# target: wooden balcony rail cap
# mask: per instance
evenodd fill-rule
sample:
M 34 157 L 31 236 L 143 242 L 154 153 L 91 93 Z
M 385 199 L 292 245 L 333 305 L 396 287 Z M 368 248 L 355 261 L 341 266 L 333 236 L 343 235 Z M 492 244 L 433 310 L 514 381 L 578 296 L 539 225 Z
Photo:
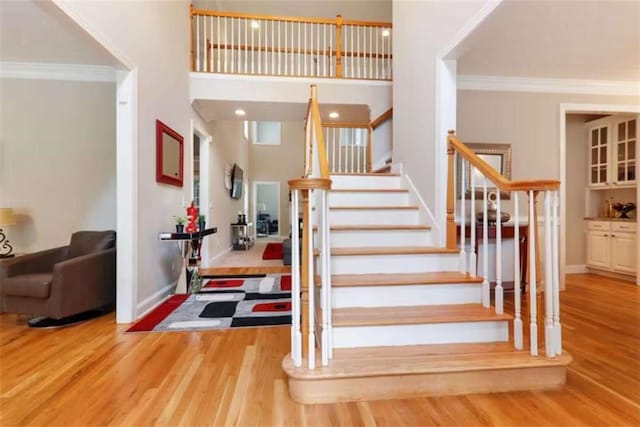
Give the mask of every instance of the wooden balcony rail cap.
M 371 126 L 373 130 L 374 130 L 385 122 L 393 117 L 393 108 L 390 108 L 372 121 L 370 123 Z
M 485 161 L 479 157 L 468 147 L 455 136 L 455 131 L 450 129 L 448 137 L 449 144 L 448 153 L 451 154 L 455 151 L 471 164 L 492 182 L 501 190 L 506 191 L 536 191 L 559 190 L 560 186 L 560 181 L 551 179 L 523 180 L 516 181 L 508 180 Z
M 317 189 L 326 190 L 331 189 L 331 185 L 332 183 L 331 179 L 323 178 L 306 178 L 302 178 L 294 179 L 288 181 L 289 188 L 293 190 L 313 190 Z

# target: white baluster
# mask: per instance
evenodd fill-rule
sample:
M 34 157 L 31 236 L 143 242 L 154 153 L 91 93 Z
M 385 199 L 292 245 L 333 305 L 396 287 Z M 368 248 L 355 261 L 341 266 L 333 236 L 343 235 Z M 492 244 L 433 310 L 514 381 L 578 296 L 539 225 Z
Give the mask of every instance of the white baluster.
M 251 74 L 254 74 L 255 65 L 254 67 L 255 61 L 255 46 L 254 42 L 255 38 L 255 32 L 256 30 L 252 28 L 251 31 Z
M 323 47 L 322 52 L 323 52 L 322 56 L 323 72 L 323 76 L 328 76 L 327 57 L 327 56 L 324 51 L 326 49 L 327 45 L 327 25 L 323 23 Z
M 458 156 L 462 164 L 462 169 L 460 187 L 461 202 L 460 215 L 460 230 L 461 228 L 460 237 L 460 262 L 459 269 L 461 273 L 467 273 L 466 260 L 466 253 L 465 249 L 466 243 L 466 221 L 465 198 L 466 198 L 465 191 L 465 173 L 464 175 L 466 161 L 462 157 Z
M 372 79 L 374 75 L 373 70 L 373 27 L 369 27 L 369 48 L 368 52 L 369 56 L 369 67 L 368 78 Z
M 300 320 L 301 309 L 300 288 L 300 242 L 298 222 L 299 214 L 299 190 L 293 190 L 292 193 L 292 240 L 292 251 L 291 256 L 292 262 L 291 266 L 292 272 L 292 354 L 294 361 L 294 366 L 298 367 L 302 365 L 302 338 Z
M 358 143 L 356 144 L 358 145 L 354 145 L 354 150 L 356 151 L 355 156 L 356 158 L 355 163 L 356 163 L 354 172 L 360 172 L 360 143 L 359 132 L 358 128 L 353 130 L 354 134 L 354 144 Z
M 327 229 L 327 191 L 321 190 L 320 220 L 321 238 L 321 278 L 322 312 L 323 318 L 321 342 L 322 342 L 322 365 L 327 367 L 329 356 L 329 307 L 330 303 L 329 296 L 329 279 L 327 270 L 328 262 L 328 255 L 329 249 L 327 240 L 328 236 Z
M 248 57 L 249 53 L 248 45 L 249 47 L 248 29 L 249 21 L 248 19 L 244 19 L 244 42 L 245 46 L 244 53 L 244 63 L 243 70 L 244 68 L 244 73 L 247 74 L 249 69 L 249 61 Z
M 227 27 L 228 20 L 227 22 L 228 17 L 224 17 L 224 36 L 223 55 L 224 53 L 223 62 L 223 69 L 226 74 L 227 70 L 227 64 L 228 60 L 227 55 L 227 31 L 228 25 Z
M 382 37 L 381 49 L 382 59 L 381 57 L 382 71 L 382 78 L 386 80 L 386 62 L 385 53 L 386 37 Z M 387 29 L 383 29 L 384 32 Z
M 545 282 L 544 286 L 545 306 L 545 352 L 548 357 L 554 357 L 554 348 L 553 337 L 554 333 L 553 328 L 553 282 L 552 253 L 552 247 L 551 200 L 551 191 L 544 191 L 544 216 L 545 238 Z
M 562 336 L 560 318 L 560 291 L 559 268 L 559 252 L 558 248 L 559 242 L 559 192 L 554 190 L 553 197 L 553 254 L 552 258 L 553 268 L 553 317 L 554 339 L 554 350 L 555 355 L 562 355 Z
M 496 206 L 496 273 L 495 302 L 496 314 L 503 314 L 503 299 L 502 272 L 502 241 L 501 218 L 501 198 L 500 189 L 496 188 L 497 197 Z
M 291 56 L 288 51 L 288 32 L 289 22 L 285 21 L 284 22 L 283 24 L 284 28 L 284 59 L 285 57 L 284 66 L 284 75 L 289 75 L 288 72 L 288 67 L 290 56 Z
M 521 315 L 521 300 L 520 255 L 519 217 L 518 194 L 517 192 L 513 192 L 514 208 L 514 307 L 515 314 L 514 323 L 514 345 L 517 350 L 523 350 L 523 325 Z
M 538 355 L 537 331 L 537 303 L 536 266 L 535 233 L 536 221 L 534 204 L 535 200 L 533 191 L 529 191 L 529 230 L 528 234 L 529 238 L 529 278 L 530 322 L 530 349 L 531 355 L 536 356 Z
M 309 190 L 309 202 L 307 205 L 307 216 L 309 224 L 304 225 L 310 229 L 307 250 L 309 254 L 309 262 L 307 267 L 308 273 L 307 281 L 308 285 L 307 293 L 308 297 L 308 320 L 309 324 L 308 347 L 308 369 L 315 369 L 315 288 L 314 281 L 315 277 L 314 270 L 314 254 L 313 231 L 313 216 L 312 201 L 314 200 L 312 196 L 313 192 Z M 310 129 L 314 125 L 310 123 L 309 125 Z
M 329 27 L 329 54 L 327 59 L 328 63 L 328 73 L 329 77 L 330 77 L 334 75 L 333 70 L 333 27 Z
M 351 65 L 351 70 L 350 77 L 355 77 L 355 63 L 354 38 L 354 26 L 349 26 L 350 32 L 350 45 Z
M 389 29 L 390 33 L 389 37 L 387 37 L 388 48 L 388 52 L 389 58 L 387 59 L 388 63 L 388 79 L 392 79 L 393 78 L 392 67 L 392 57 L 391 59 L 392 51 L 392 43 L 391 39 L 393 35 L 392 30 L 391 28 Z
M 217 55 L 216 68 L 216 72 L 220 72 L 222 70 L 221 65 L 221 61 L 220 40 L 220 33 L 221 31 L 220 18 L 218 15 L 216 22 L 217 43 L 216 44 L 217 46 L 216 51 Z M 212 37 L 211 43 L 213 43 L 213 34 Z
M 483 176 L 483 272 L 482 295 L 482 303 L 484 307 L 490 307 L 490 286 L 488 272 L 488 225 L 487 202 L 487 180 L 486 176 Z
M 349 171 L 350 173 L 354 173 L 355 171 L 354 166 L 355 152 L 354 154 L 355 148 L 355 129 L 351 128 L 350 153 L 350 167 Z
M 375 59 L 376 68 L 375 66 L 376 71 L 375 78 L 379 79 L 380 62 L 379 59 L 379 41 L 380 35 L 376 30 L 376 38 L 375 36 L 376 41 L 375 43 L 376 47 L 375 51 L 376 57 L 376 61 Z
M 342 146 L 341 142 L 342 138 L 340 130 L 337 130 L 338 134 L 338 139 L 337 137 L 338 145 L 338 168 L 339 172 L 343 172 L 342 155 Z M 334 139 L 336 139 L 336 128 L 334 128 Z
M 199 17 L 200 16 L 196 15 L 194 16 L 195 22 L 195 28 L 196 26 L 195 34 L 196 56 L 195 60 L 196 66 L 196 71 L 200 72 L 201 71 L 200 64 L 200 38 L 199 21 Z
M 271 72 L 270 70 L 271 75 L 275 75 L 276 73 L 276 68 L 275 70 L 276 65 L 275 52 L 275 21 L 271 19 L 271 58 L 270 56 L 271 64 Z
M 237 48 L 235 42 L 235 30 L 234 26 L 235 18 L 231 18 L 231 72 L 233 73 L 237 72 L 236 61 L 236 52 Z
M 325 306 L 327 311 L 327 328 L 328 326 L 327 339 L 328 355 L 329 359 L 333 358 L 333 347 L 332 316 L 332 286 L 331 263 L 331 246 L 330 235 L 329 212 L 329 205 L 327 201 L 324 209 L 323 216 L 325 220 L 325 235 L 323 240 L 325 243 L 326 254 L 325 263 L 325 273 L 327 280 L 327 289 Z
M 469 271 L 471 275 L 476 276 L 477 274 L 477 266 L 476 243 L 476 232 L 477 224 L 475 216 L 475 168 L 470 164 L 470 191 L 471 195 L 470 212 L 470 229 L 471 233 L 470 238 Z M 466 193 L 463 193 L 463 197 L 466 197 Z M 461 173 L 464 174 L 464 168 Z

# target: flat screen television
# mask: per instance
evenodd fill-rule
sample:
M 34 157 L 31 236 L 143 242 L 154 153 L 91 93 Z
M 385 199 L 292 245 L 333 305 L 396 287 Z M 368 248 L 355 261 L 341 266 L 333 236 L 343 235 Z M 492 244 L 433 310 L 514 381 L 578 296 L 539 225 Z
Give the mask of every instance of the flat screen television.
M 243 185 L 243 170 L 236 164 L 234 164 L 232 171 L 231 177 L 232 185 L 230 192 L 231 198 L 235 199 L 239 199 L 242 197 Z

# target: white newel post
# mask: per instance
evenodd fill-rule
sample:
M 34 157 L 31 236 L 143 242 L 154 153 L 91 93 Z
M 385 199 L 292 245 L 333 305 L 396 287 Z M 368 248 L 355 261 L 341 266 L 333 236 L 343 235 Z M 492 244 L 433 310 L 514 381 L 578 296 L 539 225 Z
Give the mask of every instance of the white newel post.
M 553 253 L 552 257 L 553 269 L 553 304 L 554 310 L 553 315 L 554 345 L 555 355 L 561 355 L 562 351 L 562 337 L 560 319 L 560 300 L 559 261 L 559 252 L 558 248 L 559 242 L 559 191 L 555 191 L 553 194 L 553 210 L 552 214 L 553 222 Z
M 302 338 L 300 321 L 301 317 L 301 300 L 300 283 L 301 279 L 300 274 L 300 241 L 298 221 L 292 220 L 291 239 L 291 260 L 292 282 L 292 355 L 294 366 L 299 367 L 302 365 Z M 292 190 L 291 215 L 291 219 L 297 219 L 299 216 L 299 190 Z
M 545 306 L 545 352 L 548 357 L 554 357 L 554 347 L 553 338 L 554 334 L 552 317 L 554 312 L 553 307 L 553 283 L 552 250 L 551 232 L 552 227 L 551 220 L 551 191 L 544 191 L 544 215 L 545 237 L 545 282 L 544 286 Z

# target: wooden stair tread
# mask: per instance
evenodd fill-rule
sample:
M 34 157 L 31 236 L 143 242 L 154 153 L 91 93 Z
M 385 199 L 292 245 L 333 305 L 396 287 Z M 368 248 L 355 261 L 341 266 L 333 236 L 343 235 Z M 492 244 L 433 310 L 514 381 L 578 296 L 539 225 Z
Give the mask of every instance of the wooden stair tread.
M 330 230 L 335 231 L 376 231 L 380 230 L 385 231 L 403 231 L 401 230 L 417 231 L 430 230 L 432 227 L 425 225 L 387 225 L 383 224 L 375 225 L 368 225 L 334 225 L 330 226 Z M 314 226 L 314 230 L 317 230 L 317 226 Z
M 336 308 L 332 309 L 334 327 L 349 326 L 383 326 L 405 324 L 445 323 L 458 322 L 494 321 L 509 320 L 513 317 L 508 314 L 496 314 L 493 307 L 486 308 L 479 304 L 456 304 L 450 305 L 407 306 L 389 307 L 360 307 Z
M 332 287 L 372 286 L 407 285 L 429 284 L 476 283 L 482 283 L 482 278 L 469 275 L 457 272 L 450 272 L 445 272 L 404 273 L 400 274 L 354 274 L 332 275 Z
M 348 189 L 331 189 L 330 192 L 340 192 L 344 193 L 349 192 L 354 192 L 375 193 L 381 192 L 388 193 L 407 193 L 410 191 L 407 189 L 379 189 L 357 188 L 350 188 Z
M 417 206 L 330 206 L 329 209 L 332 210 L 417 210 L 420 208 Z
M 409 246 L 403 247 L 384 246 L 380 247 L 358 247 L 336 248 L 331 248 L 331 256 L 347 256 L 370 255 L 410 255 L 433 254 L 444 254 L 459 253 L 459 248 L 451 249 L 439 247 L 421 246 Z M 317 248 L 314 252 L 315 255 L 319 255 L 320 251 Z
M 548 358 L 543 355 L 535 357 L 530 355 L 528 351 L 499 351 L 480 353 L 436 354 L 381 357 L 371 355 L 367 353 L 368 348 L 361 348 L 359 357 L 350 356 L 345 358 L 338 357 L 339 352 L 335 350 L 334 357 L 330 362 L 329 366 L 318 366 L 313 370 L 308 369 L 306 359 L 300 367 L 294 367 L 290 355 L 284 357 L 282 365 L 284 370 L 290 377 L 305 380 L 336 378 L 350 378 L 376 376 L 405 375 L 412 375 L 428 373 L 462 372 L 506 369 L 556 367 L 565 367 L 571 362 L 572 358 L 566 351 L 554 358 Z

